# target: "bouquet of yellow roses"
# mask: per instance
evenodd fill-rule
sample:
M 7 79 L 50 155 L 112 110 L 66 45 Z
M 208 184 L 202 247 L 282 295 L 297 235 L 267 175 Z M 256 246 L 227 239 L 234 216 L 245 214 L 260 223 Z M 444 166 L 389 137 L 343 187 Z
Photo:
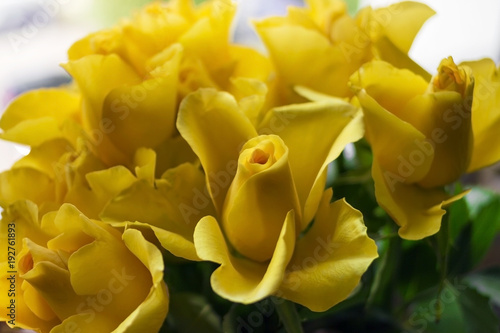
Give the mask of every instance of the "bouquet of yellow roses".
M 500 306 L 500 267 L 475 270 L 500 229 L 500 195 L 461 183 L 462 176 L 500 161 L 500 78 L 494 61 L 487 59 L 456 64 L 451 57 L 443 59 L 435 73 L 429 73 L 407 55 L 413 39 L 434 10 L 418 2 L 402 2 L 382 9 L 363 8 L 353 18 L 342 0 L 308 0 L 306 8 L 290 7 L 286 16 L 268 18 L 253 23 L 268 53 L 232 43 L 230 36 L 236 5 L 229 0 L 209 0 L 197 6 L 188 0 L 153 3 L 112 28 L 93 33 L 71 45 L 64 68 L 73 79 L 69 85 L 26 92 L 9 104 L 0 121 L 1 138 L 31 147 L 30 153 L 0 175 L 1 237 L 0 278 L 0 320 L 10 326 L 44 333 L 89 332 L 321 332 L 451 332 L 498 332 L 498 319 L 493 308 Z

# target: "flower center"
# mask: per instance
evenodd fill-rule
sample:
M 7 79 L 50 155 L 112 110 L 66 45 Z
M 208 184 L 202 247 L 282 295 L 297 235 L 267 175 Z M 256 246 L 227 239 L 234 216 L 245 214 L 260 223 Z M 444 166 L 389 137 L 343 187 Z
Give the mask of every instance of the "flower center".
M 28 252 L 25 256 L 22 256 L 19 265 L 19 270 L 21 274 L 27 273 L 29 271 L 33 269 L 33 264 L 34 266 L 32 254 Z
M 270 155 L 266 152 L 258 148 L 254 150 L 250 158 L 249 162 L 251 163 L 255 163 L 263 165 L 267 163 L 269 159 Z
M 433 82 L 433 87 L 434 91 L 455 91 L 459 93 L 464 96 L 467 83 L 467 76 L 465 71 L 463 68 L 456 65 L 451 57 L 443 60 L 440 65 L 438 69 L 438 75 L 434 77 Z
M 238 162 L 238 168 L 225 200 L 222 215 L 222 224 L 226 237 L 237 252 L 247 258 L 259 262 L 266 262 L 273 257 L 288 212 L 294 209 L 298 222 L 300 215 L 299 203 L 288 159 L 288 149 L 282 139 L 275 135 L 262 135 L 251 139 L 242 147 Z

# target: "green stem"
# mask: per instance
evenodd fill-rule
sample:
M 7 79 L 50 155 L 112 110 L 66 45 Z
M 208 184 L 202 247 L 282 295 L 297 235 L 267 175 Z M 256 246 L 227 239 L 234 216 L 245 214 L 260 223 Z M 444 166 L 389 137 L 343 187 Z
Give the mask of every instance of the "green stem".
M 375 305 L 387 307 L 389 308 L 392 297 L 393 288 L 391 282 L 391 277 L 394 278 L 394 273 L 397 269 L 399 262 L 399 258 L 401 251 L 401 241 L 399 237 L 393 237 L 390 235 L 397 235 L 397 233 L 386 235 L 391 237 L 386 237 L 387 246 L 385 250 L 381 255 L 381 260 L 377 263 L 375 277 L 372 283 L 367 301 L 365 307 L 366 311 L 370 309 Z
M 300 318 L 297 311 L 294 303 L 280 298 L 274 297 L 273 303 L 274 303 L 278 314 L 285 328 L 287 333 L 303 333 L 303 331 Z
M 441 294 L 444 288 L 444 287 L 448 272 L 448 258 L 450 243 L 449 237 L 450 233 L 449 212 L 444 215 L 442 223 L 441 229 L 437 236 L 438 240 L 438 254 L 440 271 L 441 275 L 440 282 L 438 289 L 436 308 L 436 322 L 440 322 L 442 311 L 441 298 Z

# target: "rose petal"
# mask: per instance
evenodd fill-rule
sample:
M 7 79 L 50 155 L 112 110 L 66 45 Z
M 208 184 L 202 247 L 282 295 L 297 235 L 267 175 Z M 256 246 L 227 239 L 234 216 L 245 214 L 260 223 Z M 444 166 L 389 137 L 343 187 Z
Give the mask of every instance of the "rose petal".
M 229 94 L 211 89 L 201 89 L 184 99 L 180 107 L 177 122 L 177 126 L 181 134 L 190 145 L 200 160 L 207 176 L 207 182 L 210 186 L 210 192 L 216 208 L 220 213 L 229 186 L 235 174 L 240 147 L 249 139 L 258 135 L 250 122 L 242 113 L 233 97 Z
M 313 225 L 304 237 L 298 240 L 293 257 L 288 266 L 285 278 L 277 295 L 303 305 L 314 311 L 323 312 L 348 297 L 353 290 L 359 283 L 361 277 L 374 259 L 378 256 L 376 243 L 368 237 L 361 213 L 353 208 L 342 199 L 330 204 L 332 189 L 325 191 Z
M 225 298 L 234 302 L 248 304 L 256 302 L 275 293 L 279 287 L 284 276 L 285 269 L 292 255 L 295 242 L 295 224 L 293 210 L 287 216 L 272 258 L 268 264 L 261 264 L 246 259 L 234 257 L 229 251 L 223 235 L 215 219 L 209 215 L 199 222 L 194 235 L 196 249 L 200 258 L 222 264 L 212 275 L 211 284 L 215 292 Z

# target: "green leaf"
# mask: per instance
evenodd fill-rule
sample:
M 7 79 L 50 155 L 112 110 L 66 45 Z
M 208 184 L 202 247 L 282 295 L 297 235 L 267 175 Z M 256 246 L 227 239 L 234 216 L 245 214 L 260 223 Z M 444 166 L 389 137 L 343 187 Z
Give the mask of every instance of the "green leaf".
M 450 249 L 449 258 L 449 267 L 448 274 L 454 276 L 462 275 L 466 274 L 471 271 L 474 266 L 472 262 L 471 255 L 471 234 L 472 226 L 469 222 L 460 232 Z
M 471 188 L 469 193 L 465 197 L 468 206 L 470 218 L 473 220 L 477 217 L 479 213 L 483 208 L 494 200 L 499 195 L 491 190 L 489 190 L 482 188 L 476 186 Z
M 401 262 L 399 269 L 398 284 L 400 291 L 405 301 L 409 301 L 424 290 L 434 287 L 440 282 L 440 275 L 436 269 L 437 263 L 436 255 L 431 247 L 426 242 L 415 242 L 403 241 L 403 247 L 409 243 L 414 245 L 403 250 L 402 256 L 400 260 Z M 395 272 L 391 276 L 394 279 Z
M 480 294 L 476 290 L 469 288 L 459 294 L 459 302 L 463 315 L 465 328 L 467 333 L 475 333 L 479 332 L 484 333 L 495 333 L 499 332 L 499 321 L 492 309 L 488 298 Z
M 440 294 L 439 303 L 439 309 L 437 309 L 438 299 L 436 298 L 437 292 L 437 288 L 433 289 L 431 295 L 414 304 L 410 307 L 410 311 L 406 325 L 407 329 L 405 332 L 418 333 L 416 332 L 435 333 L 451 332 L 456 333 L 467 333 L 464 329 L 463 320 L 457 298 L 459 292 L 449 284 L 447 284 Z M 440 316 L 440 322 L 436 321 L 436 316 Z
M 500 197 L 496 196 L 493 200 L 483 207 L 478 213 L 477 217 L 473 220 L 472 227 L 471 243 L 472 247 L 472 258 L 474 263 L 478 263 L 484 256 L 487 252 L 500 229 Z
M 168 319 L 174 326 L 176 332 L 196 332 L 217 333 L 221 332 L 221 328 L 220 317 L 218 316 L 204 297 L 200 295 L 192 293 L 179 293 L 170 295 L 170 302 Z
M 500 306 L 500 267 L 492 267 L 485 270 L 469 275 L 465 280 L 468 284 L 474 288 L 481 294 L 488 297 L 495 303 Z
M 440 333 L 446 332 L 461 333 L 498 333 L 499 322 L 492 309 L 488 298 L 480 294 L 473 288 L 467 285 L 464 280 L 460 280 L 456 278 L 452 281 L 446 280 L 442 291 L 437 299 L 437 289 L 432 289 L 430 295 L 411 306 L 406 325 L 407 329 L 406 332 L 413 332 Z M 439 322 L 436 318 L 440 318 Z
M 395 278 L 394 273 L 397 269 L 400 258 L 401 248 L 401 241 L 399 237 L 386 240 L 387 244 L 387 249 L 382 254 L 381 260 L 377 261 L 375 278 L 372 284 L 369 297 L 366 304 L 367 308 L 371 308 L 374 305 L 386 306 L 390 305 L 391 300 L 394 289 L 393 283 Z

